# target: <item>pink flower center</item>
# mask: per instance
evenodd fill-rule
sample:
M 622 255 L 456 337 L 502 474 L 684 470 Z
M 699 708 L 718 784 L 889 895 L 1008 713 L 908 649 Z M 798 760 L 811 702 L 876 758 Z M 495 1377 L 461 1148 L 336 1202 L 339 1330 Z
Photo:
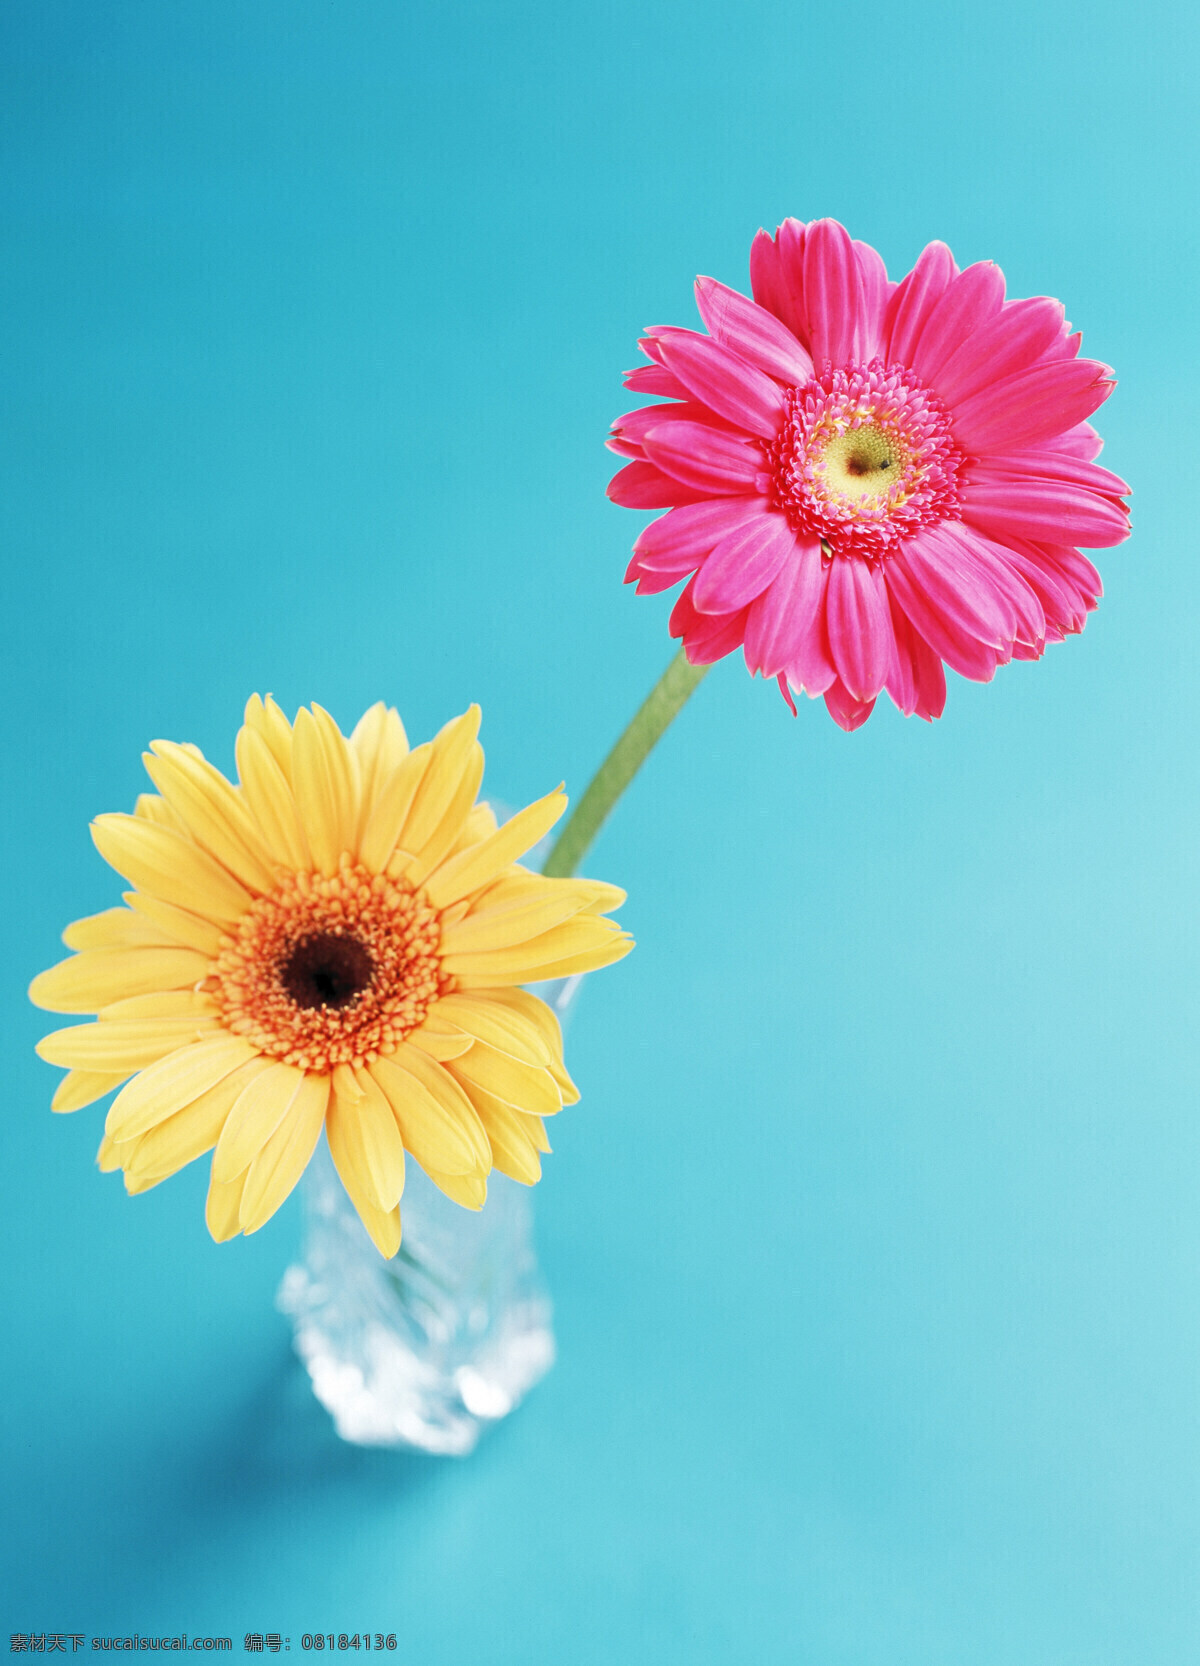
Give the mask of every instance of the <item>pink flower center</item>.
M 963 457 L 951 436 L 949 417 L 935 395 L 908 369 L 875 359 L 864 366 L 836 370 L 826 363 L 807 384 L 785 390 L 786 413 L 783 427 L 769 451 L 772 506 L 783 510 L 794 530 L 822 538 L 830 555 L 852 555 L 869 560 L 882 559 L 921 528 L 957 516 L 960 510 L 959 478 Z

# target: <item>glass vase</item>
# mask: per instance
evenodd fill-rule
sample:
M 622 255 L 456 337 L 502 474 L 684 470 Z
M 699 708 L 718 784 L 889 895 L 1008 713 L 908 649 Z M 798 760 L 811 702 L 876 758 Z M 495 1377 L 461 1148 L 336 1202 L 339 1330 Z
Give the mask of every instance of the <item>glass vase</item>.
M 433 1453 L 463 1455 L 472 1449 L 484 1428 L 510 1412 L 551 1367 L 555 1357 L 551 1302 L 538 1267 L 532 1236 L 531 1190 L 493 1171 L 484 1208 L 475 1213 L 450 1201 L 409 1158 L 401 1206 L 403 1239 L 396 1257 L 384 1261 L 367 1235 L 338 1177 L 323 1138 L 303 1180 L 305 1231 L 301 1260 L 286 1271 L 277 1302 L 293 1321 L 295 1349 L 307 1368 L 316 1395 L 329 1411 L 341 1438 L 362 1445 L 405 1446 Z M 580 978 L 538 986 L 535 991 L 564 1019 Z

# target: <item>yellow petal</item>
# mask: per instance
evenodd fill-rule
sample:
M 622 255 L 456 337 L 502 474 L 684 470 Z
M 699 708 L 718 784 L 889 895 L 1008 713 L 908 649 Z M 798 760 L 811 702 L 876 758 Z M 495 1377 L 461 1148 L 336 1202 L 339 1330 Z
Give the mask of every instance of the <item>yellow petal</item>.
M 443 1067 L 407 1045 L 395 1054 L 376 1060 L 368 1069 L 392 1107 L 404 1144 L 424 1169 L 431 1167 L 447 1172 L 465 1173 L 487 1168 L 491 1157 L 482 1125 L 459 1084 L 450 1079 Z
M 398 1205 L 385 1214 L 367 1203 L 352 1199 L 363 1223 L 382 1257 L 389 1260 L 395 1256 L 399 1249 L 402 1237 L 400 1209 Z
M 137 1074 L 120 1093 L 109 1111 L 106 1127 L 115 1140 L 129 1140 L 186 1106 L 257 1054 L 255 1049 L 239 1038 L 222 1032 L 167 1055 Z M 102 1029 L 119 1027 L 105 1024 Z
M 524 1185 L 533 1185 L 541 1178 L 541 1165 L 538 1151 L 525 1125 L 526 1121 L 536 1121 L 536 1118 L 524 1118 L 521 1113 L 486 1091 L 467 1082 L 467 1090 L 487 1132 L 493 1155 L 493 1166 Z
M 584 888 L 590 893 L 586 906 L 590 912 L 607 913 L 623 905 L 627 898 L 627 893 L 620 887 L 601 881 L 578 879 L 573 882 Z
M 325 1123 L 326 1137 L 332 1159 L 345 1188 L 356 1208 L 363 1215 L 364 1207 L 379 1212 L 364 1152 L 357 1114 L 358 1101 L 347 1098 L 332 1081 Z
M 512 1112 L 512 1122 L 503 1126 L 497 1121 L 488 1125 L 493 1154 L 493 1167 L 522 1185 L 533 1186 L 542 1177 L 542 1166 L 537 1148 L 515 1121 L 518 1113 Z
M 372 1203 L 365 1193 L 354 1191 L 347 1185 L 347 1192 L 359 1217 L 380 1254 L 384 1259 L 391 1260 L 396 1254 L 401 1244 L 401 1213 L 398 1205 L 388 1212 L 382 1211 Z
M 213 997 L 203 992 L 191 990 L 169 990 L 150 994 L 121 999 L 99 1009 L 98 1017 L 106 1021 L 142 1021 L 155 1019 L 206 1021 L 216 1019 L 219 1010 Z
M 384 780 L 373 803 L 366 807 L 365 823 L 359 842 L 359 859 L 370 871 L 380 873 L 385 870 L 395 850 L 414 798 L 432 754 L 432 744 L 426 743 L 412 751 Z
M 239 732 L 236 743 L 236 759 L 240 783 L 249 809 L 258 825 L 267 848 L 276 863 L 294 870 L 304 870 L 310 867 L 310 853 L 289 780 L 260 730 L 246 725 Z
M 175 905 L 223 923 L 233 923 L 251 906 L 251 894 L 210 856 L 189 839 L 165 827 L 131 816 L 108 814 L 96 818 L 92 825 L 93 838 L 104 859 L 138 888 Z
M 444 726 L 432 743 L 430 759 L 402 833 L 401 842 L 405 849 L 419 855 L 438 829 L 457 794 L 461 781 L 476 748 L 481 712 L 477 705 L 472 705 L 467 711 Z
M 594 914 L 577 914 L 543 932 L 515 943 L 493 949 L 445 953 L 443 961 L 444 969 L 450 973 L 512 972 L 541 966 L 606 948 L 620 935 L 620 927 L 613 921 Z M 532 975 L 522 981 L 534 981 Z
M 487 1187 L 486 1180 L 477 1174 L 461 1175 L 438 1172 L 427 1169 L 426 1173 L 436 1186 L 453 1201 L 464 1207 L 477 1211 L 481 1209 L 486 1201 Z
M 334 1066 L 331 1079 L 332 1091 L 348 1104 L 355 1104 L 365 1095 L 354 1069 L 348 1064 L 340 1063 Z
M 421 885 L 426 877 L 452 850 L 475 801 L 483 778 L 484 760 L 482 748 L 476 743 L 468 752 L 456 790 L 434 832 L 419 850 L 419 854 L 404 869 L 405 876 L 412 885 Z M 406 827 L 405 842 L 411 849 L 417 842 Z
M 360 834 L 381 787 L 408 754 L 409 748 L 403 725 L 397 712 L 380 701 L 367 710 L 356 726 L 348 742 L 357 759 L 361 796 Z
M 518 1110 L 537 1115 L 555 1115 L 561 1107 L 561 1098 L 550 1072 L 522 1062 L 479 1043 L 449 1067 L 457 1079 L 466 1084 L 475 1084 Z
M 170 937 L 152 921 L 138 915 L 127 908 L 115 907 L 72 923 L 62 932 L 62 942 L 75 951 L 170 945 Z
M 423 1027 L 406 1036 L 406 1044 L 418 1047 L 435 1061 L 444 1062 L 460 1056 L 473 1045 L 472 1037 L 466 1033 L 436 1030 L 429 1027 Z
M 248 1172 L 239 1212 L 239 1221 L 244 1232 L 251 1233 L 261 1228 L 274 1214 L 293 1190 L 311 1157 L 321 1133 L 329 1098 L 330 1080 L 328 1076 L 307 1073 L 284 1119 L 255 1159 Z
M 458 987 L 465 990 L 494 989 L 528 983 L 548 982 L 596 970 L 623 959 L 635 946 L 631 937 L 621 934 L 610 940 L 610 947 L 586 953 L 579 953 L 564 959 L 539 965 L 529 965 L 502 971 L 496 966 L 472 972 L 460 971 L 455 974 Z
M 30 985 L 29 997 L 35 1005 L 49 1010 L 71 1013 L 88 1013 L 115 1000 L 156 991 L 185 988 L 210 975 L 211 961 L 192 949 L 167 947 L 144 947 L 127 949 L 85 950 L 38 975 Z
M 63 1113 L 72 1112 L 93 1103 L 118 1086 L 126 1079 L 126 1074 L 77 1070 L 71 1070 L 60 1082 L 51 1102 L 52 1111 Z
M 518 1117 L 521 1124 L 537 1151 L 542 1154 L 549 1154 L 552 1149 L 541 1118 L 523 1113 L 513 1113 Z
M 545 894 L 544 888 L 547 884 L 557 886 L 563 884 L 579 885 L 578 880 L 547 880 L 544 876 L 518 863 L 508 865 L 494 880 L 468 898 L 464 914 L 499 907 Z
M 226 935 L 222 928 L 212 921 L 143 892 L 131 891 L 122 894 L 132 909 L 176 944 L 192 948 L 213 958 L 218 954 Z
M 205 1032 L 206 1024 L 188 1020 L 104 1021 L 60 1029 L 42 1038 L 36 1045 L 37 1054 L 50 1063 L 73 1069 L 120 1073 L 124 1076 L 143 1070 L 190 1043 Z
M 575 876 L 568 879 L 549 878 L 516 864 L 471 900 L 471 914 L 501 907 L 545 893 L 546 886 L 569 886 L 578 897 L 581 909 L 594 913 L 606 913 L 620 906 L 626 899 L 626 894 L 620 887 Z
M 142 793 L 136 798 L 134 815 L 138 818 L 170 829 L 176 832 L 186 833 L 175 813 L 158 794 Z
M 536 938 L 586 909 L 587 897 L 569 880 L 542 880 L 541 885 L 524 896 L 501 902 L 495 906 L 475 906 L 460 922 L 443 927 L 442 952 L 447 955 L 490 951 L 514 946 Z
M 501 1005 L 522 1016 L 538 1031 L 554 1059 L 561 1062 L 563 1054 L 562 1030 L 557 1014 L 544 1000 L 527 990 L 518 988 L 507 988 L 476 998 L 484 999 L 493 1004 Z
M 482 995 L 454 993 L 439 1000 L 434 1010 L 439 1020 L 447 1020 L 496 1050 L 535 1066 L 549 1067 L 553 1060 L 551 1050 L 536 1024 L 513 1008 Z
M 516 988 L 489 990 L 484 997 L 490 1002 L 502 1004 L 523 1015 L 536 1027 L 551 1052 L 550 1069 L 562 1096 L 564 1106 L 578 1102 L 580 1094 L 563 1065 L 562 1035 L 558 1017 L 549 1005 L 527 990 Z
M 248 1082 L 269 1068 L 269 1060 L 256 1057 L 176 1113 L 154 1127 L 136 1140 L 124 1165 L 127 1174 L 137 1179 L 153 1176 L 160 1178 L 168 1177 L 215 1146 L 231 1109 Z
M 262 737 L 289 783 L 292 779 L 292 761 L 293 739 L 292 728 L 285 715 L 269 693 L 264 700 L 254 694 L 247 703 L 244 716 L 245 726 L 252 729 Z
M 311 712 L 303 708 L 298 712 L 293 733 L 293 790 L 315 864 L 327 877 L 336 874 L 342 854 L 353 850 L 357 829 L 357 797 L 354 760 L 333 718 L 314 702 Z
M 361 784 L 357 756 L 348 743 L 331 714 L 314 701 L 311 708 L 314 719 L 319 727 L 331 779 L 334 783 L 336 804 L 340 821 L 341 851 L 353 852 L 357 836 L 361 803 Z
M 124 1186 L 128 1195 L 135 1196 L 154 1188 L 168 1178 L 168 1174 L 158 1174 L 138 1176 L 132 1175 L 127 1167 L 124 1174 Z
M 490 804 L 485 801 L 479 801 L 472 807 L 449 854 L 453 855 L 477 844 L 497 830 L 496 816 Z
M 373 1200 L 373 1192 L 362 1166 L 364 1160 L 357 1144 L 353 1112 L 335 1091 L 331 1096 L 326 1115 L 326 1136 L 335 1166 L 350 1199 L 377 1248 L 389 1260 L 399 1248 L 401 1231 L 399 1206 L 385 1213 Z
M 273 887 L 271 856 L 243 800 L 231 783 L 211 764 L 182 747 L 167 741 L 155 740 L 144 758 L 147 771 L 192 837 L 247 888 L 262 894 Z
M 516 814 L 493 834 L 467 850 L 449 858 L 426 882 L 425 890 L 434 906 L 441 908 L 484 886 L 541 839 L 561 816 L 567 805 L 567 798 L 560 788 Z
M 305 1072 L 281 1061 L 273 1061 L 265 1070 L 248 1079 L 232 1105 L 223 1126 L 214 1154 L 212 1171 L 214 1178 L 224 1183 L 247 1170 L 285 1118 L 303 1083 Z
M 110 1173 L 120 1169 L 137 1142 L 114 1142 L 106 1133 L 102 1138 L 96 1159 L 97 1165 L 103 1173 Z
M 367 1182 L 370 1201 L 386 1214 L 399 1202 L 403 1191 L 405 1176 L 405 1161 L 403 1141 L 390 1103 L 373 1077 L 364 1070 L 355 1072 L 364 1097 L 345 1107 L 353 1119 L 354 1135 L 361 1160 L 357 1166 Z
M 206 1204 L 206 1223 L 213 1239 L 219 1243 L 229 1240 L 240 1232 L 239 1215 L 246 1177 L 240 1174 L 234 1181 L 223 1184 L 211 1179 Z

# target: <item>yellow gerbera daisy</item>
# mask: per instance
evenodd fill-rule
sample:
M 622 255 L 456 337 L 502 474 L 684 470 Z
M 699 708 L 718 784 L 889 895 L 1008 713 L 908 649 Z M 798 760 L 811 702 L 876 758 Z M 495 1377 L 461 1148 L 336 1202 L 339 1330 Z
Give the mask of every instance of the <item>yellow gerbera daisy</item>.
M 102 1170 L 122 1169 L 130 1193 L 146 1190 L 212 1150 L 207 1222 L 217 1241 L 262 1227 L 291 1193 L 325 1128 L 337 1171 L 378 1249 L 387 1257 L 398 1250 L 406 1150 L 452 1200 L 479 1209 L 491 1167 L 531 1185 L 549 1148 L 542 1120 L 579 1096 L 563 1064 L 559 1026 L 552 1010 L 520 985 L 596 969 L 624 957 L 633 942 L 605 913 L 625 900 L 621 889 L 597 881 L 543 878 L 517 862 L 556 822 L 568 801 L 560 788 L 498 826 L 489 805 L 476 802 L 484 765 L 477 705 L 447 725 L 433 741 L 410 750 L 398 713 L 380 703 L 368 710 L 348 740 L 323 708 L 300 709 L 293 727 L 273 700 L 253 696 L 235 748 L 240 785 L 234 786 L 191 745 L 154 741 L 144 761 L 158 792 L 140 797 L 134 815 L 102 814 L 91 827 L 100 854 L 135 887 L 118 907 L 76 922 L 62 934 L 74 955 L 33 980 L 31 999 L 54 1012 L 96 1014 L 95 1022 L 55 1031 L 37 1046 L 41 1057 L 68 1070 L 52 1101 L 55 1111 L 76 1111 L 117 1087 L 98 1158 Z

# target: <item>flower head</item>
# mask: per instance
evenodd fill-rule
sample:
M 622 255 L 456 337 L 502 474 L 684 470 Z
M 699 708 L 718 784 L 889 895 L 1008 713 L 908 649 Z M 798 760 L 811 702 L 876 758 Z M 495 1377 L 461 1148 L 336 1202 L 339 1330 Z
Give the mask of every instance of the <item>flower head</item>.
M 791 690 L 821 696 L 842 728 L 858 728 L 884 688 L 905 715 L 939 716 L 945 701 L 944 665 L 982 682 L 1010 658 L 1038 658 L 1046 643 L 1080 630 L 1102 591 L 1099 575 L 1076 546 L 1112 546 L 1128 536 L 1125 482 L 1094 463 L 1102 443 L 1087 421 L 1115 385 L 1106 366 L 1078 357 L 1080 341 L 1053 299 L 1005 300 L 1003 274 L 987 261 L 959 271 L 944 244 L 930 244 L 901 283 L 889 282 L 880 256 L 833 221 L 787 221 L 771 237 L 760 231 L 751 250 L 752 301 L 708 277 L 696 280 L 696 297 L 708 334 L 673 328 L 651 328 L 640 344 L 651 362 L 627 375 L 628 388 L 672 401 L 636 409 L 614 423 L 610 448 L 631 460 L 609 485 L 614 502 L 637 509 L 670 509 L 639 536 L 626 577 L 643 593 L 661 592 L 686 579 L 669 627 L 694 664 L 709 663 L 742 646 L 750 672 L 774 677 L 794 711 Z
M 192 746 L 156 741 L 144 759 L 158 792 L 140 797 L 134 815 L 102 815 L 92 826 L 99 852 L 133 885 L 122 906 L 77 922 L 62 935 L 74 955 L 33 980 L 31 999 L 52 1011 L 96 1015 L 96 1021 L 55 1031 L 37 1046 L 42 1057 L 69 1070 L 53 1099 L 56 1111 L 77 1110 L 118 1087 L 98 1157 L 103 1170 L 122 1169 L 129 1192 L 142 1192 L 212 1150 L 207 1221 L 217 1240 L 261 1228 L 292 1190 L 325 1128 L 336 1167 L 371 1236 L 385 1256 L 398 1249 L 406 1150 L 456 1202 L 479 1209 L 492 1166 L 526 1184 L 539 1179 L 545 1118 L 579 1097 L 563 1064 L 557 1018 L 524 984 L 592 970 L 624 957 L 633 943 L 605 914 L 625 900 L 623 891 L 597 881 L 544 878 L 516 861 L 555 824 L 567 802 L 560 788 L 499 826 L 488 804 L 475 802 L 484 771 L 477 706 L 448 724 L 433 741 L 410 750 L 398 715 L 381 704 L 370 709 L 347 740 L 320 706 L 300 711 L 293 727 L 273 700 L 255 696 L 237 740 L 238 786 L 232 785 Z

